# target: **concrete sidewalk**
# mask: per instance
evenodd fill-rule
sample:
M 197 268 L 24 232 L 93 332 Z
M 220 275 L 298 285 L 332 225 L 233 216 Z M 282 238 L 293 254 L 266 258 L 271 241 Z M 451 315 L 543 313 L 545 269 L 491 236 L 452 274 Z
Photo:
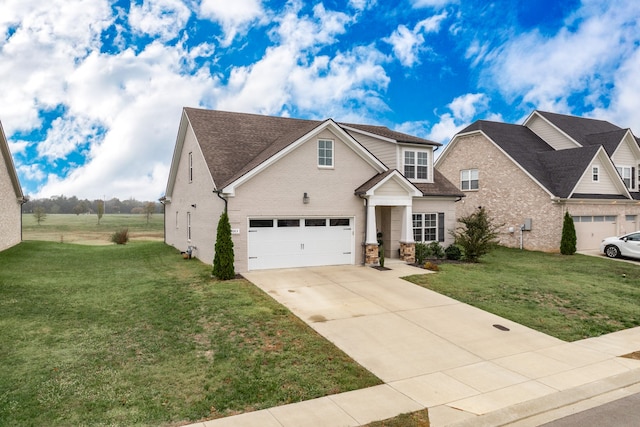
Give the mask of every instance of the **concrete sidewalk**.
M 570 344 L 404 281 L 399 277 L 426 272 L 403 263 L 392 263 L 388 272 L 357 266 L 342 266 L 263 271 L 244 274 L 247 278 L 384 381 L 384 385 L 236 416 L 194 424 L 199 427 L 242 426 L 357 426 L 428 407 L 432 427 L 459 425 L 537 425 L 568 415 L 560 409 L 575 407 L 584 409 L 639 391 L 634 388 L 640 381 L 640 361 L 617 357 L 640 349 L 640 327 Z

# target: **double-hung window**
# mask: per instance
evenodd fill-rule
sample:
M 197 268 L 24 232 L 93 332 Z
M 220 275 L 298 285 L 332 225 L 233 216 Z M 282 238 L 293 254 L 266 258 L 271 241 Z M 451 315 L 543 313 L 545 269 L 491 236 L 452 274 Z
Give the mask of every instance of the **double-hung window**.
M 407 179 L 411 179 L 428 180 L 428 152 L 424 151 L 404 151 L 404 174 Z
M 634 177 L 635 172 L 633 167 L 625 166 L 620 166 L 616 168 L 622 179 L 625 185 L 629 189 L 633 189 L 635 185 L 635 175 Z
M 468 169 L 466 170 L 461 170 L 461 190 L 476 190 L 479 188 L 478 171 L 477 169 Z
M 191 213 L 189 212 L 187 212 L 187 239 L 190 243 L 191 239 Z
M 188 157 L 188 181 L 190 184 L 193 180 L 193 153 L 191 152 L 189 152 Z
M 599 167 L 597 166 L 593 166 L 592 171 L 592 181 L 595 182 L 599 182 Z
M 333 142 L 332 140 L 320 139 L 318 142 L 318 166 L 324 168 L 334 168 L 334 153 Z
M 438 214 L 434 213 L 420 213 L 416 214 L 413 214 L 413 233 L 414 241 L 419 242 L 429 242 L 437 240 L 438 226 Z

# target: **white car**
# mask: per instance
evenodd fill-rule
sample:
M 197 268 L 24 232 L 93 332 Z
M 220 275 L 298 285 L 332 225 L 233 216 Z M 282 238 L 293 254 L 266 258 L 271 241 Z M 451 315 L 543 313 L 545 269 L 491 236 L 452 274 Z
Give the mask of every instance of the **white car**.
M 622 257 L 640 258 L 640 231 L 631 233 L 618 237 L 609 237 L 602 240 L 600 247 L 600 251 L 608 257 L 613 258 L 624 256 Z

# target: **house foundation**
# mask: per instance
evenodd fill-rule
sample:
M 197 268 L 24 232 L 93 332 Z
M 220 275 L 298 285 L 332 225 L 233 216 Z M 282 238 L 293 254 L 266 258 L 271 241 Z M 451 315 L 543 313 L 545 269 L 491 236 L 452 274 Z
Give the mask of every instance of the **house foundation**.
M 365 265 L 379 265 L 379 244 L 365 244 Z
M 415 263 L 415 243 L 400 242 L 400 259 L 405 262 L 410 263 Z

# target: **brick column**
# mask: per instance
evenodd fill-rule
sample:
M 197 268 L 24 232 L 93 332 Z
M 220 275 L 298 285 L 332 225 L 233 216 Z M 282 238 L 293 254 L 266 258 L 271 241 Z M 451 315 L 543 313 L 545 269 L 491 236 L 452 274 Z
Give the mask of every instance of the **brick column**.
M 371 266 L 372 265 L 379 265 L 379 255 L 378 244 L 365 244 L 365 265 Z
M 408 263 L 415 263 L 415 243 L 410 243 L 400 242 L 400 259 Z

